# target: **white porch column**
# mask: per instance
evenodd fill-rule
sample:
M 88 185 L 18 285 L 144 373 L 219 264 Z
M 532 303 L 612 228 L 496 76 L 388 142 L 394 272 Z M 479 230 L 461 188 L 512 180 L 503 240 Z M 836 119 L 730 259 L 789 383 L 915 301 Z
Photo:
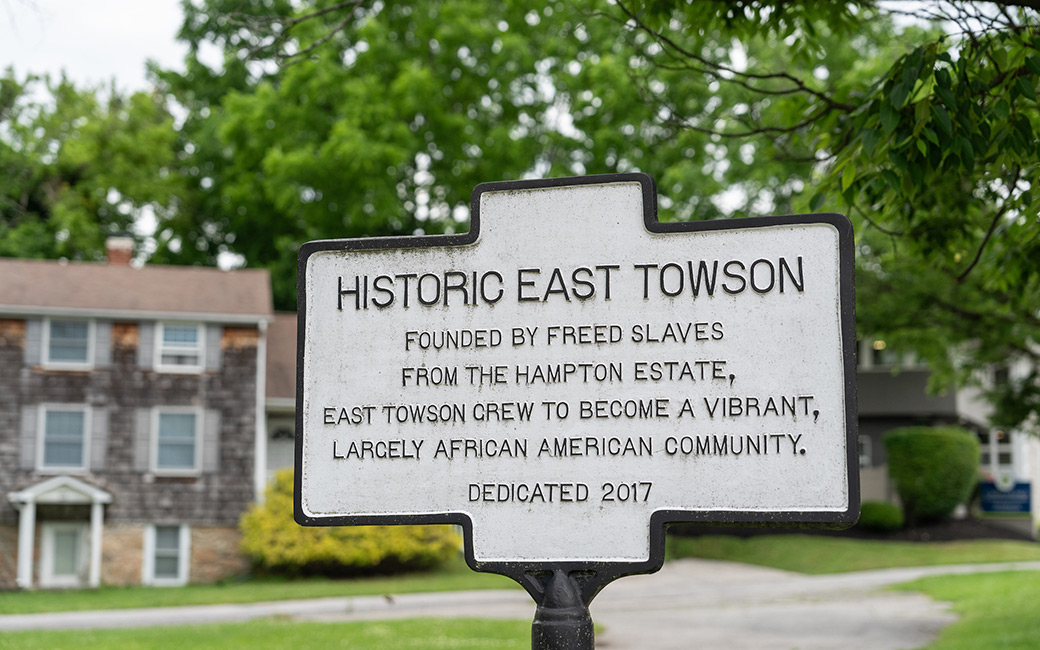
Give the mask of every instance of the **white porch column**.
M 91 506 L 90 529 L 90 555 L 88 575 L 88 587 L 95 588 L 100 585 L 101 551 L 103 520 L 103 509 L 104 505 L 98 501 L 94 501 Z
M 21 505 L 19 520 L 18 553 L 16 583 L 21 588 L 30 590 L 33 586 L 33 567 L 35 535 L 36 511 L 35 501 L 29 500 Z
M 257 503 L 262 503 L 267 482 L 267 453 L 269 444 L 267 426 L 266 399 L 267 341 L 269 330 L 269 321 L 263 320 L 258 325 L 259 334 L 258 338 L 255 407 L 254 472 L 254 498 Z

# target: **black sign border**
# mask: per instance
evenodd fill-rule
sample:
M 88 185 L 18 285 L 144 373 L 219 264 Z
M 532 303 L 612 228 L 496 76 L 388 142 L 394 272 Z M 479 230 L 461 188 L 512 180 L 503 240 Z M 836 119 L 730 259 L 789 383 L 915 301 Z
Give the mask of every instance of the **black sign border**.
M 658 219 L 656 182 L 645 173 L 620 173 L 559 178 L 489 182 L 478 185 L 470 195 L 471 223 L 469 231 L 460 234 L 377 237 L 312 241 L 301 245 L 298 258 L 298 312 L 294 516 L 296 523 L 305 526 L 431 524 L 456 524 L 464 530 L 464 556 L 471 569 L 508 575 L 518 581 L 533 595 L 540 589 L 537 573 L 551 571 L 597 575 L 585 587 L 587 601 L 612 578 L 656 571 L 663 564 L 665 552 L 665 532 L 668 524 L 683 523 L 840 528 L 852 525 L 859 517 L 860 491 L 857 434 L 855 301 L 854 296 L 854 236 L 851 222 L 846 216 L 835 213 L 739 218 L 722 220 L 661 223 Z M 304 375 L 303 356 L 307 314 L 306 283 L 307 260 L 315 253 L 327 251 L 371 250 L 461 246 L 475 243 L 480 233 L 480 201 L 483 193 L 633 182 L 641 185 L 644 227 L 651 233 L 693 233 L 808 224 L 829 224 L 838 232 L 840 322 L 843 350 L 848 491 L 849 507 L 844 511 L 791 511 L 775 512 L 667 510 L 652 512 L 649 527 L 649 558 L 640 562 L 606 562 L 568 561 L 547 563 L 523 561 L 483 562 L 474 557 L 472 521 L 464 513 L 309 517 L 302 512 L 303 387 Z

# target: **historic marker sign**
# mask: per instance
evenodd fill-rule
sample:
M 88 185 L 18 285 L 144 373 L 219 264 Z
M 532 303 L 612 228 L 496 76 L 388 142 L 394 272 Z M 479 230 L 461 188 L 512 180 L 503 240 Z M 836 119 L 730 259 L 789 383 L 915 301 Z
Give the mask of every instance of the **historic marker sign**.
M 467 528 L 467 553 L 473 565 L 617 564 L 635 567 L 657 563 L 664 523 L 677 521 L 852 523 L 858 514 L 855 417 L 852 231 L 848 219 L 834 214 L 691 223 L 657 223 L 655 183 L 643 174 L 481 184 L 473 193 L 471 231 L 464 235 L 314 241 L 301 248 L 296 518 L 305 525 L 456 522 Z

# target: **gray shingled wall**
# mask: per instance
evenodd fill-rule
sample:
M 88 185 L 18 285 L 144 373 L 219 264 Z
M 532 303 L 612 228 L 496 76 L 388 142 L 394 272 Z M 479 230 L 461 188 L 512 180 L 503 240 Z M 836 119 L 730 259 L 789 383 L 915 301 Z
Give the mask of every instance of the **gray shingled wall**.
M 0 327 L 0 496 L 27 487 L 55 475 L 35 471 L 36 414 L 41 403 L 84 404 L 91 406 L 92 439 L 87 454 L 90 470 L 76 477 L 112 493 L 114 502 L 106 508 L 106 523 L 181 523 L 196 526 L 234 526 L 253 497 L 254 440 L 256 424 L 256 336 L 221 336 L 223 328 L 209 327 L 207 354 L 218 356 L 202 374 L 159 374 L 139 362 L 140 343 L 155 326 L 132 323 L 99 324 L 98 330 L 108 336 L 103 365 L 90 371 L 48 371 L 28 361 L 39 359 L 39 350 L 27 350 L 25 331 L 37 331 L 35 325 Z M 153 476 L 149 471 L 151 414 L 156 406 L 192 406 L 200 409 L 203 417 L 202 471 L 198 476 L 180 477 Z M 18 512 L 4 499 L 0 504 L 0 523 L 15 524 Z M 152 357 L 150 347 L 143 354 Z

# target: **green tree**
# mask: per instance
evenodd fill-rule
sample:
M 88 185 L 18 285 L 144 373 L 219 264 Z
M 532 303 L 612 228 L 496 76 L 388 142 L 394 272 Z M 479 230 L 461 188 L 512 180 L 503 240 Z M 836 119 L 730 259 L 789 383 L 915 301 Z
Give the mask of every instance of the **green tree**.
M 937 389 L 972 381 L 980 370 L 1014 357 L 1032 364 L 1034 374 L 993 394 L 1002 425 L 1036 422 L 1040 289 L 1040 239 L 1033 194 L 1039 176 L 1036 96 L 1040 69 L 1036 2 L 841 3 L 645 0 L 554 2 L 302 2 L 214 0 L 187 4 L 182 37 L 193 46 L 184 73 L 157 72 L 162 89 L 187 109 L 189 117 L 182 131 L 183 167 L 192 189 L 163 232 L 160 259 L 212 262 L 219 250 L 239 252 L 248 264 L 273 268 L 277 304 L 293 306 L 295 250 L 302 240 L 461 229 L 470 190 L 483 180 L 641 170 L 658 179 L 662 218 L 683 220 L 826 210 L 849 212 L 857 231 L 860 330 L 883 337 L 896 349 L 914 350 L 933 366 Z M 203 42 L 224 53 L 220 66 L 203 63 Z
M 145 206 L 161 215 L 175 206 L 176 180 L 168 174 L 175 157 L 173 147 L 176 136 L 172 118 L 154 96 L 142 92 L 126 97 L 114 92 L 77 89 L 65 77 L 56 82 L 30 77 L 19 80 L 10 69 L 0 79 L 0 256 L 96 260 L 104 258 L 104 239 L 114 232 L 130 232 Z
M 897 350 L 914 351 L 931 365 L 937 390 L 977 381 L 996 364 L 1019 361 L 1032 370 L 992 389 L 996 424 L 1037 429 L 1040 406 L 1040 226 L 1033 198 L 1039 177 L 1036 94 L 1040 76 L 1040 15 L 1035 2 L 932 2 L 886 9 L 876 3 L 652 2 L 619 2 L 614 17 L 638 55 L 630 59 L 633 79 L 644 102 L 659 108 L 658 126 L 675 128 L 652 148 L 656 159 L 670 142 L 699 133 L 714 143 L 701 150 L 721 160 L 712 172 L 732 188 L 740 213 L 832 210 L 848 212 L 856 225 L 859 330 L 882 337 Z M 681 182 L 696 176 L 675 166 L 659 176 L 668 203 L 700 199 Z M 688 101 L 690 80 L 717 88 L 721 99 L 712 106 Z M 655 129 L 652 121 L 621 147 L 631 151 Z M 694 204 L 673 216 L 702 218 Z

